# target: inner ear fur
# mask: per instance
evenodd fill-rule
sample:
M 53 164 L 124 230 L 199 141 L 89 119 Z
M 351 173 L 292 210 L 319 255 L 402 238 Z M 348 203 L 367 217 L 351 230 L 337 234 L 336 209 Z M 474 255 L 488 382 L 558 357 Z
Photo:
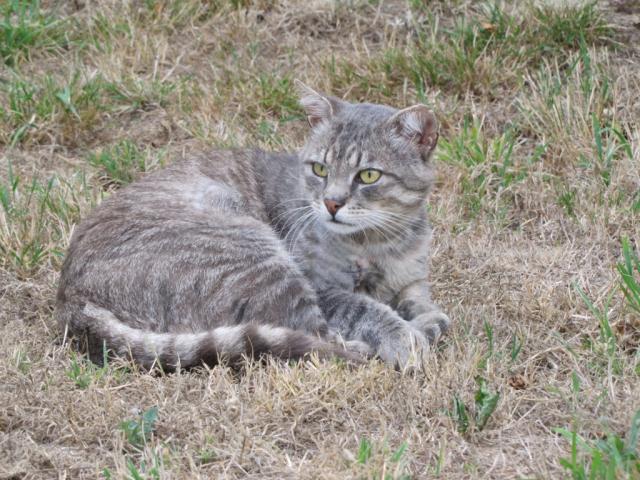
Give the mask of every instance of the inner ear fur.
M 310 126 L 314 127 L 320 123 L 325 121 L 329 121 L 334 115 L 338 113 L 344 102 L 336 98 L 319 93 L 299 80 L 295 80 L 295 84 L 299 95 L 299 102 L 305 111 Z
M 437 120 L 434 114 L 426 105 L 418 104 L 396 112 L 388 121 L 397 135 L 414 144 L 420 149 L 423 154 L 430 154 L 436 146 L 439 137 Z

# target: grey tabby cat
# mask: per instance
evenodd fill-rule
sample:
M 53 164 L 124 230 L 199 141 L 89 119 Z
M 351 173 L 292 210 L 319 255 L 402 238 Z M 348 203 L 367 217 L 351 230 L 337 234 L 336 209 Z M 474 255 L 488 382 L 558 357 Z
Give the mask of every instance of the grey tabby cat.
M 449 318 L 431 301 L 427 279 L 429 229 L 424 202 L 432 181 L 430 158 L 438 139 L 436 117 L 422 104 L 401 110 L 374 104 L 352 104 L 316 92 L 299 83 L 302 104 L 312 127 L 310 137 L 300 154 L 273 154 L 257 151 L 213 151 L 170 166 L 122 189 L 97 207 L 74 231 L 61 275 L 56 310 L 58 321 L 68 334 L 83 340 L 91 359 L 100 363 L 104 347 L 118 355 L 129 356 L 146 369 L 158 364 L 169 370 L 270 353 L 283 358 L 299 358 L 311 353 L 355 359 L 374 354 L 392 365 L 404 365 L 424 351 L 449 327 Z

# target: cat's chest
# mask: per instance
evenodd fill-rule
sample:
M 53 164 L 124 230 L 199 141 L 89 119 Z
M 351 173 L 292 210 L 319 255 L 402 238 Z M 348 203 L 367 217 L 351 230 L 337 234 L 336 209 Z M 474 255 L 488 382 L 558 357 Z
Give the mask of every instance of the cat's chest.
M 374 258 L 363 256 L 356 256 L 351 259 L 350 266 L 354 282 L 354 291 L 367 294 L 384 303 L 388 303 L 394 298 L 397 293 L 414 279 L 418 273 L 418 269 L 415 268 L 411 259 L 385 258 Z

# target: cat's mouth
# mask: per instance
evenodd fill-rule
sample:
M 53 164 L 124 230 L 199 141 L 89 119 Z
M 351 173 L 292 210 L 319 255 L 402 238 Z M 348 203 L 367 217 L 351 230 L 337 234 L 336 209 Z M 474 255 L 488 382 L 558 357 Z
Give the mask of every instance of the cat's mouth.
M 361 229 L 359 226 L 339 220 L 333 218 L 326 221 L 325 224 L 328 230 L 338 234 L 348 234 L 353 233 Z

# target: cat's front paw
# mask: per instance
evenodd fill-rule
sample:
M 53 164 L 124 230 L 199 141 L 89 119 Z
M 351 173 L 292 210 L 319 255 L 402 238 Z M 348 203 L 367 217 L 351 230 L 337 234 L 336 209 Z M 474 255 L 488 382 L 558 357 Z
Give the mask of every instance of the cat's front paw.
M 407 323 L 404 323 L 386 335 L 381 341 L 376 352 L 377 356 L 386 363 L 395 367 L 419 366 L 423 355 L 428 352 L 430 343 L 423 333 Z
M 376 353 L 368 343 L 357 340 L 344 340 L 342 336 L 336 332 L 331 331 L 325 336 L 325 340 L 331 343 L 336 344 L 348 351 L 359 355 L 363 358 L 371 358 Z
M 433 310 L 433 311 L 417 316 L 408 323 L 414 327 L 414 328 L 423 333 L 428 340 L 430 344 L 435 344 L 438 340 L 449 328 L 451 324 L 451 321 L 445 313 L 439 310 Z

